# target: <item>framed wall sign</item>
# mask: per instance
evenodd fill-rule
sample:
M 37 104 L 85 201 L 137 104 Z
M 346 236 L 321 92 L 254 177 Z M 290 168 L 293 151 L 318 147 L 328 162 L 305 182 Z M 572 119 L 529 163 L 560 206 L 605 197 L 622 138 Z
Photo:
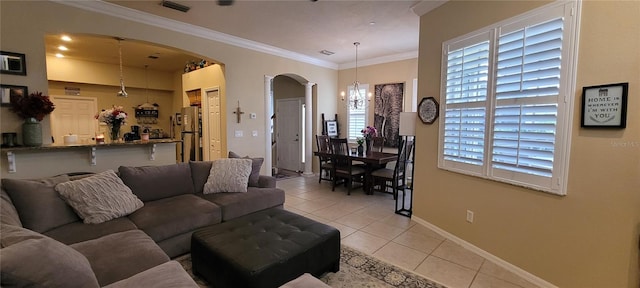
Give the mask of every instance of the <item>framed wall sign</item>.
M 338 136 L 338 124 L 336 120 L 327 120 L 325 121 L 327 134 L 330 137 L 334 137 Z
M 12 52 L 0 51 L 0 73 L 5 74 L 26 75 L 26 67 L 25 54 L 16 53 Z
M 26 96 L 28 92 L 27 87 L 25 86 L 7 85 L 1 84 L 0 87 L 0 95 L 1 103 L 0 101 L 1 106 L 10 106 L 10 100 L 12 96 L 20 96 L 18 97 Z
M 582 100 L 582 114 L 581 127 L 626 128 L 626 122 L 628 83 L 617 83 L 597 86 L 583 87 Z

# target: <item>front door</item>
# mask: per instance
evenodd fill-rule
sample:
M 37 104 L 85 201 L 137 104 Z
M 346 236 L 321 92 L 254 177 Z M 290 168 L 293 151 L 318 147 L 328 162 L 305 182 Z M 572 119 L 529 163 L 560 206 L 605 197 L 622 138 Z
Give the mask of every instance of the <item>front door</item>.
M 301 133 L 301 121 L 302 101 L 299 99 L 280 99 L 276 101 L 276 157 L 277 157 L 276 166 L 280 169 L 284 169 L 294 171 L 300 171 L 302 162 L 301 151 L 301 147 L 303 140 Z
M 87 144 L 92 142 L 95 136 L 98 122 L 95 118 L 97 111 L 97 99 L 92 97 L 51 96 L 51 100 L 55 105 L 55 110 L 51 113 L 52 135 L 56 144 L 62 144 L 64 140 L 64 135 L 74 134 L 78 136 L 77 144 Z

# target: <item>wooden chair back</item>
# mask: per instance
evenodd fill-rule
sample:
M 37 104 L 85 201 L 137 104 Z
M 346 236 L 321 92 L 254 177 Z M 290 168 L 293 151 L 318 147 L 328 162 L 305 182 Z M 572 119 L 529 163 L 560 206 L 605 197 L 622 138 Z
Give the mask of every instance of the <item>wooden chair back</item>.
M 330 138 L 330 145 L 331 153 L 333 154 L 348 155 L 349 151 L 348 142 L 346 138 Z

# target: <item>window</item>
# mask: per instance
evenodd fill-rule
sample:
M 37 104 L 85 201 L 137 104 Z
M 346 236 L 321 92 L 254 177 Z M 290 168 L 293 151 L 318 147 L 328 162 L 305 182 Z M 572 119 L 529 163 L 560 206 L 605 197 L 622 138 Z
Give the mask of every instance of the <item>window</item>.
M 575 43 L 577 39 L 577 2 L 552 4 L 464 36 L 443 43 L 442 94 L 445 99 L 441 104 L 444 116 L 440 120 L 439 164 L 440 168 L 518 185 L 562 195 L 566 193 L 566 183 L 571 106 L 569 101 L 574 93 L 575 65 Z
M 348 114 L 347 123 L 347 137 L 349 142 L 355 142 L 357 137 L 362 137 L 361 130 L 367 126 L 368 115 L 367 114 L 367 105 L 360 105 L 356 108 L 347 101 L 346 105 L 348 105 L 347 110 L 347 116 Z M 360 84 L 359 86 L 360 92 L 359 90 L 360 95 L 368 95 L 368 84 Z M 355 92 L 354 86 L 349 86 L 348 91 L 349 99 L 353 99 L 353 96 Z

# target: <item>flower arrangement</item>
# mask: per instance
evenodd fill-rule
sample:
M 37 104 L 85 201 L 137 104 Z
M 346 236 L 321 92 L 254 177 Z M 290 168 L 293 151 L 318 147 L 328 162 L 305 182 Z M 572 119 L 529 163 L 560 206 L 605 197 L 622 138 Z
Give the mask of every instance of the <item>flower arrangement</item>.
M 363 144 L 365 141 L 366 140 L 362 137 L 358 137 L 356 138 L 356 142 L 359 146 L 363 145 Z
M 45 95 L 37 91 L 26 96 L 12 95 L 10 99 L 11 106 L 10 110 L 16 113 L 20 117 L 24 119 L 33 118 L 37 119 L 38 121 L 42 121 L 45 116 L 51 113 L 55 109 L 55 105 L 50 101 L 49 96 Z
M 118 126 L 122 125 L 126 123 L 127 113 L 124 111 L 122 106 L 114 106 L 110 109 L 103 110 L 94 116 L 99 122 L 105 123 L 109 126 L 113 127 L 114 126 Z
M 364 138 L 368 140 L 369 140 L 373 137 L 376 137 L 378 133 L 376 128 L 372 126 L 367 126 L 366 128 L 361 130 L 361 132 Z

